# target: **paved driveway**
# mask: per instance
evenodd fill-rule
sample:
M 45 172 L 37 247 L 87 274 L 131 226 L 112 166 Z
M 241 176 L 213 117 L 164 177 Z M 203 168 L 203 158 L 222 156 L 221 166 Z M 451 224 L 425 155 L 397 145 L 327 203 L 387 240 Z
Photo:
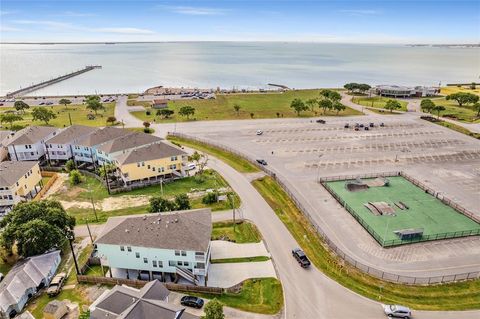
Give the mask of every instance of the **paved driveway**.
M 264 256 L 270 256 L 263 242 L 255 243 L 249 243 L 239 244 L 226 241 L 218 240 L 211 242 L 211 258 L 214 259 L 237 258 L 247 257 Z
M 226 288 L 231 287 L 247 279 L 254 278 L 262 278 L 277 277 L 271 260 L 263 262 L 231 263 L 213 264 L 210 265 L 208 283 L 209 286 Z

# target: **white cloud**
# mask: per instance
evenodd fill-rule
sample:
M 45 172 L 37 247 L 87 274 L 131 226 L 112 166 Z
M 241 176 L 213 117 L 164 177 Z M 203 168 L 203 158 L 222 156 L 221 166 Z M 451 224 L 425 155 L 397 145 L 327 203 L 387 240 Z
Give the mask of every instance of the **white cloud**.
M 364 16 L 377 15 L 381 13 L 380 11 L 372 9 L 347 9 L 345 10 L 340 10 L 340 12 L 345 13 L 349 15 L 356 16 Z
M 0 33 L 3 32 L 13 32 L 24 31 L 18 28 L 6 26 L 1 26 L 0 24 Z
M 58 16 L 75 17 L 90 17 L 95 16 L 97 15 L 93 13 L 77 12 L 71 11 L 68 11 L 58 14 Z
M 0 16 L 9 15 L 15 13 L 15 11 L 12 11 L 0 10 Z
M 98 32 L 107 33 L 128 34 L 155 34 L 155 32 L 151 30 L 146 29 L 134 28 L 125 27 L 121 27 L 119 28 L 101 28 L 91 29 L 91 31 Z
M 64 28 L 72 29 L 76 29 L 76 28 L 73 24 L 49 20 L 14 20 L 13 23 L 18 24 L 27 25 L 31 25 L 42 26 L 52 28 L 61 28 L 66 29 Z
M 159 8 L 163 8 L 169 11 L 180 14 L 191 15 L 205 16 L 208 15 L 222 15 L 226 13 L 227 11 L 228 10 L 219 8 L 203 7 L 181 6 L 174 6 L 160 5 Z

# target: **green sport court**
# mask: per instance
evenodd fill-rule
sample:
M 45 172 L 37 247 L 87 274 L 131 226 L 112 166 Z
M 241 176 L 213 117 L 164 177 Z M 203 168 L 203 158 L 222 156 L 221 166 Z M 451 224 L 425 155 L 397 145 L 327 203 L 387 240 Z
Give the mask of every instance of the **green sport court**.
M 373 187 L 363 190 L 352 192 L 346 189 L 346 180 L 328 182 L 324 183 L 325 187 L 337 195 L 337 199 L 382 246 L 389 246 L 405 244 L 414 242 L 467 236 L 480 234 L 480 224 L 463 215 L 452 208 L 400 176 L 388 177 L 389 186 Z M 363 205 L 369 202 L 386 202 L 395 211 L 393 215 L 376 215 Z M 423 229 L 423 234 L 421 238 L 402 240 L 394 231 L 405 229 Z M 404 203 L 409 209 L 401 209 L 394 204 L 400 202 Z

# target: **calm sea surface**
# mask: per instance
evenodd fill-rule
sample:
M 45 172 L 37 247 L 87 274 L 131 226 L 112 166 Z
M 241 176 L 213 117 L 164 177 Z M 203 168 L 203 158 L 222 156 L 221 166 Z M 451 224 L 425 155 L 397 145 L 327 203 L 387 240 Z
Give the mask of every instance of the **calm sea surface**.
M 432 85 L 451 83 L 479 81 L 480 69 L 480 48 L 444 48 L 379 45 L 317 44 L 299 43 L 188 42 L 179 43 L 163 43 L 133 44 L 72 44 L 38 45 L 0 44 L 0 90 L 1 94 L 93 64 L 102 65 L 102 69 L 92 71 L 32 93 L 32 95 L 46 95 L 139 92 L 153 86 L 162 86 L 213 88 L 266 88 L 268 83 L 276 83 L 298 88 L 338 87 L 347 82 L 363 82 L 373 84 Z

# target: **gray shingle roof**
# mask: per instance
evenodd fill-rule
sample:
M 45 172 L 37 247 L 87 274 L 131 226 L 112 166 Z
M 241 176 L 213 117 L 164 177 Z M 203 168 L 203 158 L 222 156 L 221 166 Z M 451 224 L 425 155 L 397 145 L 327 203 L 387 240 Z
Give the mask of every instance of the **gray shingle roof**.
M 47 143 L 61 144 L 65 144 L 73 142 L 85 137 L 90 134 L 98 130 L 98 128 L 80 125 L 73 125 L 58 133 L 57 135 L 49 139 Z
M 155 280 L 148 283 L 140 290 L 128 287 L 118 285 L 111 289 L 105 297 L 96 304 L 91 312 L 91 319 L 148 319 L 152 318 L 159 319 L 175 319 L 176 313 L 182 312 L 185 308 L 170 304 L 165 301 L 170 293 L 160 281 Z M 189 319 L 198 319 L 198 317 L 193 316 L 188 316 Z M 178 318 L 184 318 L 184 315 Z
M 5 145 L 9 142 L 9 138 L 13 132 L 9 131 L 0 131 L 0 146 L 7 146 Z M 7 139 L 8 137 L 8 141 Z
M 0 163 L 0 186 L 10 186 L 15 183 L 31 169 L 39 163 L 35 161 L 5 161 Z
M 187 154 L 187 153 L 177 147 L 168 144 L 164 142 L 157 143 L 135 149 L 119 155 L 115 159 L 118 161 L 119 165 L 123 165 L 128 164 L 152 160 L 174 156 L 179 156 Z
M 0 284 L 0 310 L 7 311 L 9 306 L 17 304 L 22 297 L 29 288 L 37 287 L 53 268 L 56 260 L 60 257 L 60 251 L 57 250 L 52 252 L 28 258 L 16 264 L 9 272 Z
M 58 129 L 53 127 L 39 126 L 29 126 L 25 128 L 16 132 L 10 141 L 8 145 L 19 145 L 34 144 L 44 139 L 49 135 L 58 130 Z
M 115 139 L 107 142 L 98 147 L 98 150 L 102 151 L 106 153 L 112 153 L 133 148 L 158 142 L 162 140 L 162 138 L 154 136 L 153 135 L 139 132 L 135 132 Z
M 119 137 L 131 134 L 131 131 L 124 129 L 112 127 L 107 127 L 98 130 L 93 133 L 88 135 L 79 141 L 78 145 L 86 146 L 88 147 L 98 145 Z
M 207 208 L 187 211 L 182 211 L 167 213 L 160 213 L 109 218 L 105 226 L 104 231 L 95 242 L 98 244 L 105 244 L 131 246 L 165 249 L 171 249 L 193 251 L 206 251 L 209 245 L 212 231 L 211 210 Z M 113 228 L 108 224 L 114 223 Z

